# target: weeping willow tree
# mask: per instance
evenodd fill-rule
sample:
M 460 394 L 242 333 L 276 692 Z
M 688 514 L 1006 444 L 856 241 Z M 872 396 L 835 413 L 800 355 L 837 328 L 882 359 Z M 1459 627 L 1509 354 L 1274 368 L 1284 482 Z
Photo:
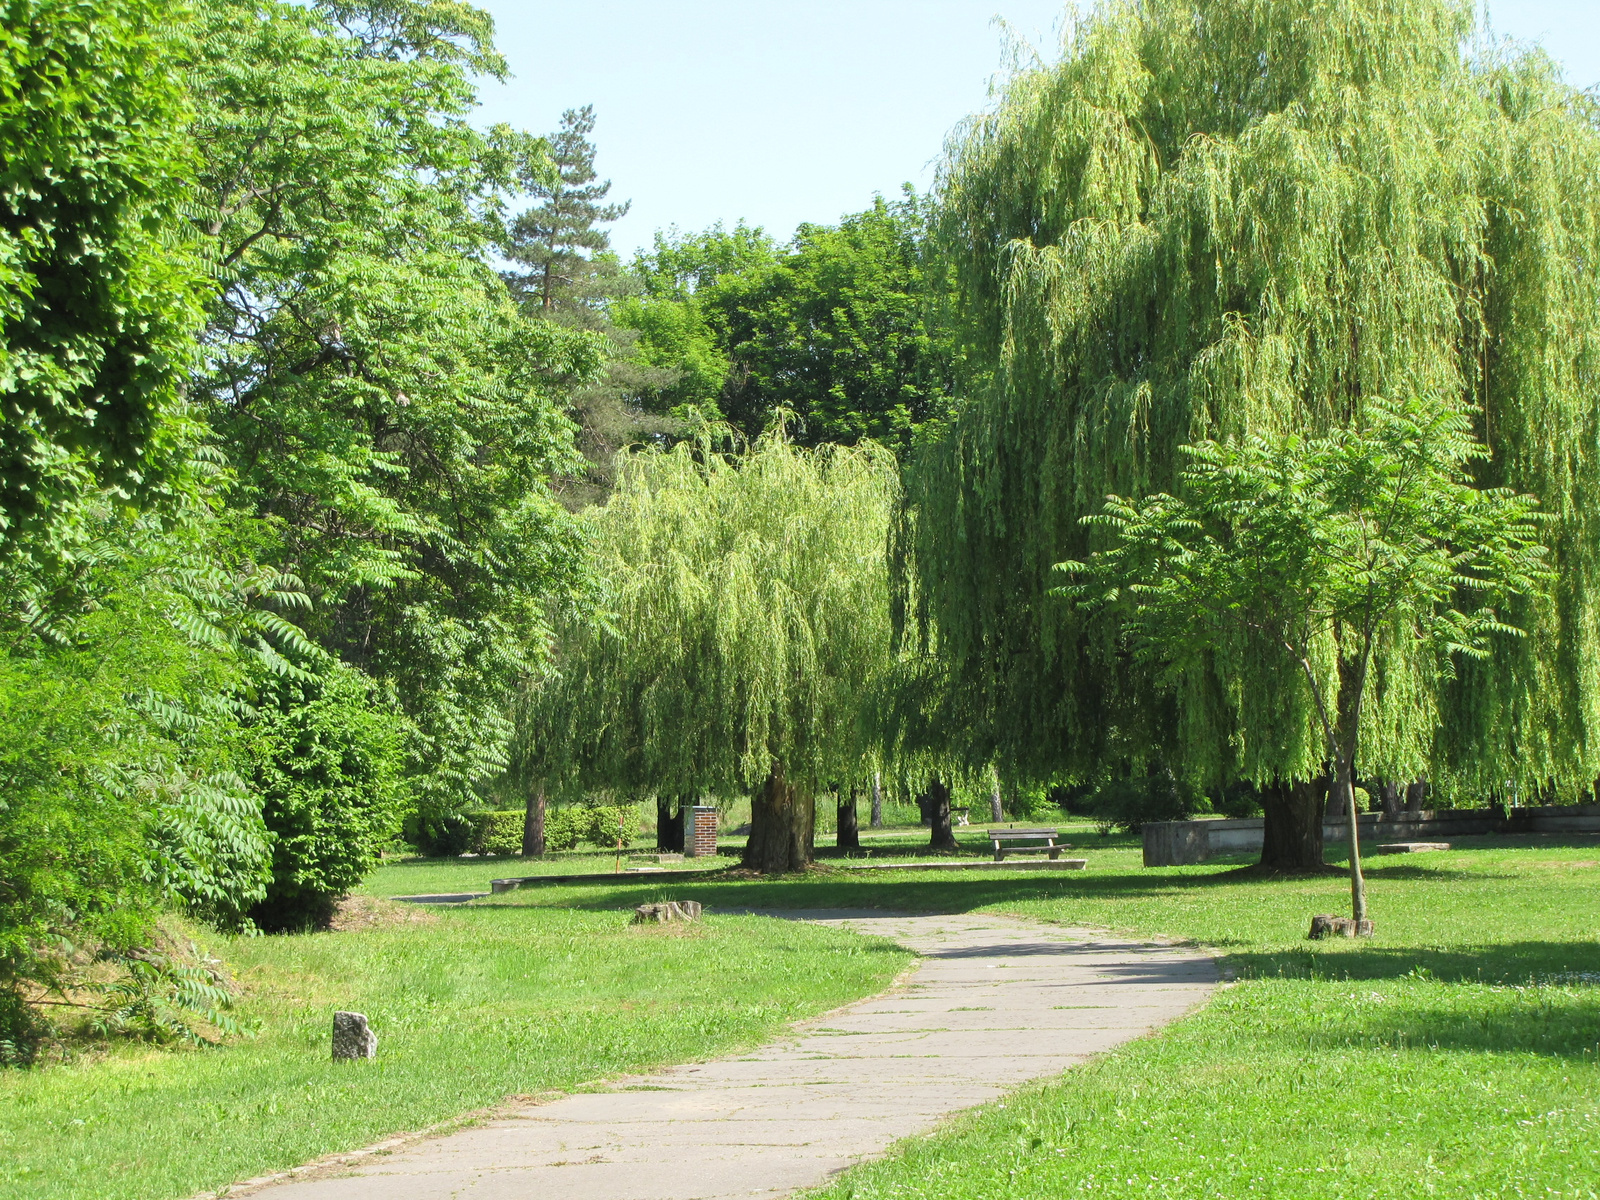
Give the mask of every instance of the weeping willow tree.
M 602 621 L 570 620 L 560 629 L 556 652 L 559 674 L 529 693 L 517 758 L 523 775 L 557 793 L 605 788 L 666 796 L 753 793 L 752 826 L 744 864 L 769 873 L 796 869 L 812 860 L 816 791 L 832 782 L 862 778 L 871 749 L 859 711 L 891 653 L 887 550 L 890 511 L 899 498 L 894 456 L 876 447 L 797 449 L 779 430 L 739 456 L 724 456 L 685 443 L 666 451 L 648 450 L 620 459 L 616 489 L 605 506 L 587 511 L 594 566 L 603 582 Z
M 1576 794 L 1600 768 L 1600 446 L 1595 399 L 1600 373 L 1600 142 L 1595 101 L 1567 86 L 1542 54 L 1474 48 L 1471 6 L 1443 0 L 1144 0 L 1108 4 L 1076 27 L 1059 62 L 1019 70 L 993 108 L 953 140 L 941 175 L 942 242 L 956 278 L 962 331 L 979 380 L 968 403 L 923 447 L 906 485 L 914 517 L 906 542 L 967 758 L 1024 779 L 1085 779 L 1163 762 L 1199 779 L 1252 779 L 1264 788 L 1269 840 L 1290 866 L 1319 864 L 1325 750 L 1306 685 L 1249 658 L 1190 671 L 1174 686 L 1127 658 L 1116 636 L 1048 595 L 1051 565 L 1105 549 L 1106 531 L 1080 522 L 1107 497 L 1179 490 L 1180 446 L 1208 439 L 1324 433 L 1354 423 L 1372 395 L 1468 406 L 1489 455 L 1473 478 L 1540 497 L 1556 587 L 1510 615 L 1529 634 L 1443 682 L 1401 643 L 1373 663 L 1359 768 L 1369 778 L 1450 780 L 1464 790 L 1519 780 L 1524 793 Z

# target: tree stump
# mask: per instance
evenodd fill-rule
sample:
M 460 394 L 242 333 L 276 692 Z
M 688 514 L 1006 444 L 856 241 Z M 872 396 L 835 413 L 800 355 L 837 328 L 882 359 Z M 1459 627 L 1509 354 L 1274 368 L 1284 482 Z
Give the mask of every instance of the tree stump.
M 1355 937 L 1368 937 L 1373 935 L 1373 922 L 1369 919 L 1363 919 L 1359 921 L 1330 914 L 1319 914 L 1312 918 L 1310 930 L 1307 936 L 1311 939 L 1321 939 L 1332 936 Z
M 641 905 L 636 907 L 632 923 L 638 924 L 685 922 L 698 920 L 702 912 L 701 902 L 691 901 L 676 901 Z
M 333 1016 L 332 1055 L 333 1059 L 375 1059 L 377 1043 L 376 1035 L 370 1028 L 366 1017 L 361 1013 L 338 1011 Z

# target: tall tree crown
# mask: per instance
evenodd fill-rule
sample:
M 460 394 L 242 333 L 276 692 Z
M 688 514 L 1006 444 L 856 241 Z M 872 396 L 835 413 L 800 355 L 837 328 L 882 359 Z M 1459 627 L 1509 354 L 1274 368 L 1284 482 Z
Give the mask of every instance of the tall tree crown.
M 630 455 L 619 465 L 617 486 L 607 504 L 584 513 L 603 594 L 604 620 L 568 622 L 558 638 L 558 678 L 536 689 L 523 716 L 522 769 L 561 787 L 614 787 L 666 794 L 735 793 L 754 787 L 778 762 L 788 779 L 808 785 L 855 776 L 865 750 L 858 710 L 889 651 L 888 582 L 883 550 L 899 483 L 893 456 L 876 447 L 799 449 L 779 429 L 742 456 L 728 458 L 688 444 Z
M 597 182 L 595 167 L 596 147 L 590 139 L 596 123 L 593 105 L 564 111 L 559 129 L 550 139 L 549 155 L 556 169 L 552 178 L 534 187 L 532 194 L 543 202 L 519 215 L 511 225 L 506 253 L 511 260 L 527 268 L 510 276 L 513 291 L 527 303 L 548 313 L 589 307 L 604 296 L 602 275 L 616 275 L 615 265 L 596 260 L 610 245 L 609 233 L 599 226 L 615 221 L 627 213 L 630 203 L 607 204 L 611 181 Z
M 1584 265 L 1600 251 L 1600 145 L 1593 101 L 1562 83 L 1542 55 L 1470 54 L 1471 8 L 1444 0 L 1332 0 L 1308 9 L 1261 0 L 1151 0 L 1105 7 L 1075 30 L 1059 63 L 1020 72 L 995 107 L 954 140 L 942 172 L 940 235 L 956 270 L 966 351 L 990 381 L 924 450 L 907 486 L 917 510 L 914 556 L 951 683 L 976 715 L 971 754 L 1012 759 L 1036 774 L 1088 773 L 1142 743 L 1172 754 L 1234 737 L 1227 687 L 1251 687 L 1249 676 L 1221 679 L 1199 710 L 1165 701 L 1107 640 L 1045 595 L 1051 562 L 1088 557 L 1104 535 L 1079 523 L 1107 495 L 1176 489 L 1183 443 L 1255 433 L 1316 433 L 1353 421 L 1372 394 L 1470 406 L 1492 455 L 1475 477 L 1540 496 L 1559 588 L 1515 617 L 1532 634 L 1489 669 L 1468 665 L 1441 701 L 1445 727 L 1435 760 L 1465 774 L 1578 783 L 1600 766 L 1600 593 L 1594 391 L 1600 339 L 1597 281 Z M 1317 738 L 1308 721 L 1279 747 L 1285 776 L 1304 770 Z M 1371 719 L 1398 729 L 1409 718 L 1378 703 Z

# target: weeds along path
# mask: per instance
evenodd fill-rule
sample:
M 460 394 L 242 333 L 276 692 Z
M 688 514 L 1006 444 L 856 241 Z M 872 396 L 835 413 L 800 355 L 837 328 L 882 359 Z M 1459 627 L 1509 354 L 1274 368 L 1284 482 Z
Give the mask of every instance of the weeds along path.
M 746 1055 L 616 1080 L 602 1089 L 516 1110 L 484 1124 L 259 1189 L 269 1200 L 522 1200 L 688 1200 L 777 1195 L 823 1183 L 853 1163 L 880 1155 L 896 1140 L 925 1130 L 955 1111 L 995 1099 L 1028 1081 L 1053 1075 L 1173 1020 L 1204 1003 L 1218 983 L 1214 962 L 1197 950 L 1109 938 L 1103 934 L 984 914 L 914 915 L 867 910 L 814 910 L 769 913 L 895 939 L 923 957 L 917 967 L 891 990 L 799 1026 L 791 1034 Z

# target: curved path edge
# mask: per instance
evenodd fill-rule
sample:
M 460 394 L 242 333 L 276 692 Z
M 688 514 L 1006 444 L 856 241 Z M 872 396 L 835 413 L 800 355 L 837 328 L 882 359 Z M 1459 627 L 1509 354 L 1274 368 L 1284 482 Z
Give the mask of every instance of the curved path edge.
M 862 910 L 746 910 L 891 938 L 919 954 L 919 964 L 887 991 L 795 1026 L 788 1034 L 743 1055 L 613 1080 L 600 1090 L 504 1111 L 480 1124 L 424 1140 L 392 1141 L 248 1191 L 275 1200 L 628 1200 L 729 1200 L 733 1197 L 778 1196 L 823 1184 L 850 1165 L 882 1155 L 896 1140 L 928 1131 L 950 1114 L 991 1100 L 1153 1031 L 1202 1005 L 1220 983 L 1216 962 L 1198 948 L 1158 944 L 994 914 L 917 914 Z

